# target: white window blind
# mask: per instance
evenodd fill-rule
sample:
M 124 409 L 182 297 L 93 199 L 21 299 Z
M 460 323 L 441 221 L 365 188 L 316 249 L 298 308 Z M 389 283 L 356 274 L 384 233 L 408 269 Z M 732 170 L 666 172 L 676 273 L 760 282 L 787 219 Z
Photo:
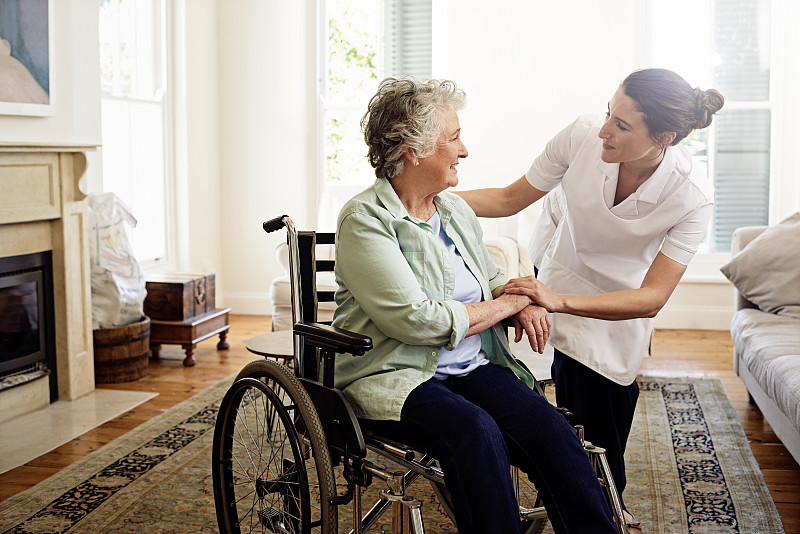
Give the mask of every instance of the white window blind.
M 712 250 L 721 252 L 730 251 L 732 233 L 737 227 L 768 224 L 769 217 L 770 130 L 771 124 L 770 97 L 770 0 L 714 0 L 714 47 L 720 58 L 720 64 L 714 69 L 713 86 L 722 92 L 726 99 L 726 106 L 716 120 L 716 140 L 714 154 L 715 211 L 712 235 Z
M 385 0 L 384 9 L 384 18 L 385 22 L 384 37 L 385 71 L 387 76 L 398 76 L 409 75 L 421 78 L 430 78 L 432 71 L 432 0 Z

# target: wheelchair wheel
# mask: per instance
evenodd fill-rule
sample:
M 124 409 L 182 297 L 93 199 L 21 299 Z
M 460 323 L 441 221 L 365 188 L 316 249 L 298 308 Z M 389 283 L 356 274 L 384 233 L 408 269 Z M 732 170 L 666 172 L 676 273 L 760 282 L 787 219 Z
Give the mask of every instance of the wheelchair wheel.
M 335 494 L 335 482 L 329 450 L 316 410 L 302 385 L 288 368 L 275 362 L 261 360 L 250 363 L 241 371 L 223 399 L 215 426 L 213 446 L 213 486 L 219 529 L 222 534 L 238 534 L 242 532 L 322 534 L 331 534 L 337 531 L 337 508 L 329 503 Z
M 549 521 L 543 508 L 543 503 L 535 487 L 525 474 L 520 472 L 518 468 L 512 466 L 511 473 L 522 519 L 524 534 L 541 534 Z M 452 508 L 451 494 L 444 484 L 431 481 L 431 485 L 437 498 L 443 510 L 455 525 L 455 518 Z

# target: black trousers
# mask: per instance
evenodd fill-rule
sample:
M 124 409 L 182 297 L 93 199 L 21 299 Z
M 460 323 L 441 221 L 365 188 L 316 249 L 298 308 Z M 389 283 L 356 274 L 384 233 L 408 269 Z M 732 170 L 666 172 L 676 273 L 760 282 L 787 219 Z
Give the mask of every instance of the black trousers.
M 622 386 L 606 378 L 559 351 L 554 349 L 554 358 L 551 371 L 555 384 L 557 405 L 568 408 L 575 416 L 572 424 L 585 426 L 585 439 L 596 445 L 606 449 L 606 455 L 613 478 L 621 499 L 626 483 L 624 455 L 639 394 L 639 387 L 636 381 L 627 386 Z

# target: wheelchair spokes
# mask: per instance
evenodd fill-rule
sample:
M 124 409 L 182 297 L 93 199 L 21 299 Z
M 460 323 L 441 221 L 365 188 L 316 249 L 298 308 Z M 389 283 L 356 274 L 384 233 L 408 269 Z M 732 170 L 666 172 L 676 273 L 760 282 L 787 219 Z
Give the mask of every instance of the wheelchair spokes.
M 285 377 L 275 377 L 262 371 L 275 372 L 275 368 L 257 366 L 262 373 L 249 374 L 234 383 L 222 403 L 215 435 L 214 459 L 215 495 L 220 532 L 228 533 L 253 532 L 294 534 L 335 533 L 335 508 L 328 503 L 335 490 L 330 458 L 320 426 L 308 423 L 310 400 L 304 405 L 302 387 L 288 370 L 282 371 L 295 380 L 294 384 L 284 382 Z

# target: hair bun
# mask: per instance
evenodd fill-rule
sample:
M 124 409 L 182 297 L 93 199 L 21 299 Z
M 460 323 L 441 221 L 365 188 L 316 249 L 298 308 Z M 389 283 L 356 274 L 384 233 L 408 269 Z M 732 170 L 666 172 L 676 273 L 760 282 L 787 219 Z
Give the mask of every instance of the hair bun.
M 696 101 L 696 112 L 697 124 L 694 129 L 701 129 L 710 125 L 714 114 L 722 108 L 724 104 L 724 98 L 720 92 L 714 89 L 703 90 L 699 88 L 694 88 L 694 94 Z

